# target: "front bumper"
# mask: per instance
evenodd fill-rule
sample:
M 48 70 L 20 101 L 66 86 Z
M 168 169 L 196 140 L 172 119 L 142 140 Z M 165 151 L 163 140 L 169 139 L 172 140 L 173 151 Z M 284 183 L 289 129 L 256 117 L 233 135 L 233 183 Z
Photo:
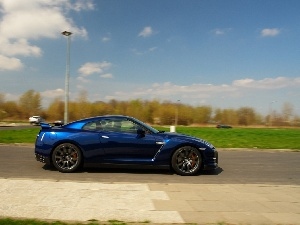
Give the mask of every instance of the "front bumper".
M 213 153 L 213 155 L 209 157 L 209 161 L 208 159 L 204 164 L 203 169 L 206 170 L 213 170 L 218 168 L 219 167 L 218 164 L 219 159 L 218 152 L 216 149 Z

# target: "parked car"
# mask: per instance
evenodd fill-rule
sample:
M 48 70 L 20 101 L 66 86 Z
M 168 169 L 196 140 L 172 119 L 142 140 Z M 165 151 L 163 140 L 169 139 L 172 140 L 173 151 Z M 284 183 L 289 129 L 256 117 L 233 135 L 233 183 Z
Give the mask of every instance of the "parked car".
M 139 167 L 144 166 L 151 166 L 172 169 L 179 175 L 194 175 L 203 169 L 216 169 L 218 166 L 218 152 L 212 144 L 202 139 L 182 134 L 159 131 L 144 123 L 132 117 L 115 115 L 109 116 L 101 116 L 79 120 L 59 127 L 53 127 L 46 123 L 41 123 L 41 129 L 36 139 L 35 146 L 35 154 L 36 160 L 52 165 L 61 172 L 72 172 L 78 170 L 82 165 L 97 163 L 103 164 L 134 165 Z
M 232 128 L 232 126 L 223 124 L 219 124 L 215 127 L 218 128 Z
M 38 125 L 42 122 L 44 122 L 44 119 L 42 117 L 38 116 L 33 116 L 29 117 L 29 123 L 32 125 Z

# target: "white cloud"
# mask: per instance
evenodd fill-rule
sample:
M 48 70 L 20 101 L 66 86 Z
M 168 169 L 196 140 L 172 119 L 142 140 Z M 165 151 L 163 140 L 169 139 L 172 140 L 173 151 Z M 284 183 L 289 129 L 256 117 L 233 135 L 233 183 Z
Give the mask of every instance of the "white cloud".
M 18 101 L 20 97 L 21 96 L 17 94 L 5 93 L 4 92 L 5 101 Z
M 103 42 L 108 42 L 112 39 L 109 37 L 104 37 L 100 40 Z
M 105 62 L 96 63 L 92 63 L 90 62 L 86 63 L 79 68 L 78 72 L 79 72 L 81 76 L 88 76 L 95 73 L 103 73 L 103 71 L 111 67 L 111 63 L 104 61 Z
M 121 100 L 138 99 L 154 99 L 171 100 L 176 101 L 176 99 L 180 99 L 184 102 L 192 102 L 196 103 L 200 101 L 207 102 L 218 99 L 240 99 L 247 95 L 247 96 L 252 94 L 256 97 L 260 91 L 273 91 L 284 90 L 295 88 L 300 88 L 300 77 L 295 78 L 281 77 L 275 78 L 267 78 L 260 80 L 246 79 L 236 80 L 229 84 L 222 84 L 218 85 L 208 84 L 200 84 L 202 83 L 187 85 L 178 85 L 170 82 L 160 83 L 155 83 L 151 85 L 140 85 L 135 88 L 130 87 L 129 91 L 119 87 L 117 92 L 107 94 L 105 98 L 106 100 L 115 99 Z
M 159 47 L 152 47 L 144 51 L 140 51 L 136 49 L 131 49 L 132 52 L 136 55 L 142 55 L 152 52 L 156 51 L 158 48 Z
M 15 41 L 7 42 L 9 40 L 0 38 L 0 53 L 5 55 L 8 56 L 14 56 L 18 55 L 23 56 L 40 56 L 42 55 L 42 51 L 39 47 L 35 46 L 31 46 L 26 39 L 21 38 Z
M 153 51 L 157 50 L 157 47 L 152 47 L 151 48 L 150 47 L 148 51 L 150 52 L 154 52 Z
M 106 34 L 102 36 L 101 41 L 101 42 L 105 42 L 103 43 L 111 41 L 111 33 L 109 32 L 107 33 Z
M 233 86 L 245 88 L 260 89 L 277 89 L 289 87 L 298 86 L 300 87 L 300 78 L 292 78 L 282 77 L 278 77 L 276 78 L 266 78 L 261 80 L 257 80 L 249 79 L 249 78 L 233 81 Z
M 101 73 L 102 71 L 102 70 L 98 63 L 87 63 L 83 65 L 79 68 L 78 72 L 83 76 L 87 76 L 90 75 L 94 73 Z
M 150 98 L 169 99 L 178 96 L 177 99 L 185 98 L 194 99 L 204 98 L 206 99 L 219 94 L 223 95 L 226 93 L 231 93 L 237 90 L 235 87 L 228 85 L 222 85 L 218 86 L 210 84 L 195 84 L 184 86 L 174 84 L 170 82 L 166 82 L 161 84 L 159 83 L 155 83 L 150 86 L 139 87 L 135 90 L 133 89 L 127 92 L 121 91 L 116 92 L 105 99 L 123 99 L 121 100 L 140 98 L 149 98 L 150 95 L 152 97 Z
M 91 82 L 87 79 L 85 78 L 87 77 L 85 77 L 80 76 L 76 78 L 79 82 L 80 83 L 88 83 Z
M 42 106 L 46 108 L 47 107 L 49 106 L 54 99 L 60 98 L 62 100 L 64 96 L 64 92 L 65 93 L 63 89 L 56 89 L 52 90 L 48 90 L 41 92 L 40 93 L 42 97 Z
M 217 28 L 213 30 L 212 29 L 212 33 L 217 36 L 222 35 L 224 35 L 230 31 L 231 31 L 231 28 L 225 28 L 223 29 Z
M 22 63 L 19 59 L 15 58 L 8 57 L 1 55 L 0 56 L 0 71 L 3 70 L 19 70 L 23 68 L 23 64 Z
M 59 97 L 64 96 L 64 90 L 62 89 L 56 89 L 54 90 L 48 90 L 41 92 L 40 93 L 42 97 L 47 98 L 53 99 Z
M 264 37 L 272 37 L 276 36 L 280 34 L 280 29 L 276 28 L 266 28 L 262 30 L 261 31 L 261 36 Z
M 142 31 L 137 35 L 140 37 L 148 37 L 152 35 L 153 33 L 153 31 L 151 27 L 149 26 L 145 27 L 144 27 Z
M 71 8 L 76 11 L 89 10 L 94 10 L 95 6 L 91 0 L 77 0 L 72 6 L 70 3 L 70 8 Z
M 37 46 L 33 45 L 30 41 L 42 38 L 57 38 L 61 36 L 61 32 L 65 30 L 70 30 L 75 36 L 87 37 L 87 31 L 83 28 L 77 27 L 71 19 L 67 17 L 69 11 L 74 10 L 78 11 L 85 10 L 92 10 L 93 6 L 92 1 L 83 1 L 59 0 L 55 1 L 51 0 L 32 0 L 28 1 L 10 0 L 0 0 L 0 9 L 1 13 L 0 28 L 0 54 L 7 56 L 23 56 L 30 57 L 34 56 L 36 57 L 42 55 L 42 50 Z M 9 68 L 1 66 L 0 69 L 5 70 L 9 70 Z
M 102 74 L 104 70 L 108 69 L 113 65 L 110 63 L 105 61 L 103 62 L 98 62 L 94 63 L 90 62 L 86 63 L 80 67 L 78 71 L 80 74 L 80 76 L 88 76 L 95 73 Z
M 101 78 L 113 78 L 113 75 L 111 73 L 108 73 L 100 75 Z

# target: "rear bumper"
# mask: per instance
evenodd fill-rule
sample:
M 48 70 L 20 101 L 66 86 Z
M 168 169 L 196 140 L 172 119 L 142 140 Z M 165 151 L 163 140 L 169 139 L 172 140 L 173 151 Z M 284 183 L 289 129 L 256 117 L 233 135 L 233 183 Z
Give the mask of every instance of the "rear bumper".
M 48 157 L 46 157 L 40 154 L 35 153 L 35 157 L 37 161 L 44 163 L 49 165 L 50 163 L 50 158 Z
M 215 164 L 210 164 L 204 165 L 203 171 L 204 170 L 214 170 L 218 168 L 219 167 L 217 163 L 213 163 Z

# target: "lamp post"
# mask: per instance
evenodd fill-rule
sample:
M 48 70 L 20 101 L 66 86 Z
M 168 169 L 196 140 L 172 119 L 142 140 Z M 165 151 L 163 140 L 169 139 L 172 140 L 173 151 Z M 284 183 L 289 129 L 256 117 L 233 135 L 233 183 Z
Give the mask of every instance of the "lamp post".
M 277 101 L 272 101 L 271 103 L 270 101 L 269 108 L 270 113 L 269 120 L 269 124 L 272 128 L 272 124 L 273 120 L 272 122 L 273 118 L 273 115 L 272 104 L 276 102 Z
M 69 93 L 69 86 L 70 68 L 70 37 L 72 33 L 68 31 L 63 31 L 61 34 L 67 37 L 67 48 L 66 65 L 65 83 L 65 95 L 64 112 L 64 124 L 67 124 L 68 122 L 68 111 Z
M 181 100 L 177 100 L 176 108 L 175 113 L 175 126 L 177 126 L 178 122 L 178 105 L 180 101 Z
M 178 123 L 178 105 L 180 101 L 181 100 L 177 100 L 177 102 L 175 106 L 176 107 L 175 110 L 175 116 L 174 125 L 171 125 L 170 128 L 170 132 L 176 132 L 176 127 Z

